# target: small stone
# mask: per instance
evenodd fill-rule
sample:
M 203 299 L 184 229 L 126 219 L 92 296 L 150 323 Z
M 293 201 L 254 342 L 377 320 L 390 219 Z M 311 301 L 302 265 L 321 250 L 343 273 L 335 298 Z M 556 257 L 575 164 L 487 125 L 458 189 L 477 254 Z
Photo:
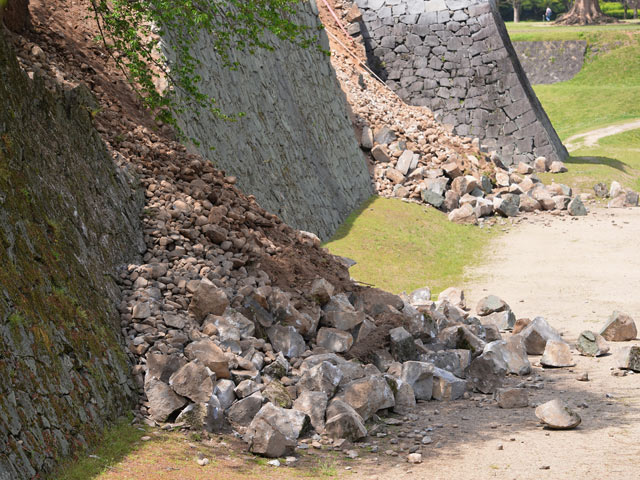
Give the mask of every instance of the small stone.
M 528 393 L 525 389 L 517 388 L 499 388 L 496 392 L 496 399 L 499 407 L 504 409 L 511 408 L 523 408 L 529 405 Z
M 143 436 L 142 438 L 141 436 L 141 441 L 146 441 L 144 442 L 151 440 L 151 437 L 149 436 Z
M 634 340 L 638 334 L 634 320 L 628 315 L 622 312 L 614 311 L 606 324 L 602 329 L 600 333 L 605 340 L 618 342 L 625 341 Z
M 279 460 L 278 459 L 274 459 L 267 462 L 269 466 L 270 465 L 275 467 L 279 467 L 281 464 Z
M 537 407 L 535 413 L 539 420 L 552 429 L 572 429 L 576 427 L 581 423 L 581 419 L 579 415 L 570 409 L 566 403 L 559 399 L 554 399 Z
M 583 216 L 587 215 L 587 210 L 579 196 L 577 196 L 569 203 L 567 208 L 570 215 L 575 216 Z
M 603 336 L 587 330 L 582 332 L 579 336 L 576 344 L 576 348 L 582 355 L 594 357 L 603 355 L 609 352 L 609 348 Z
M 199 466 L 205 466 L 209 464 L 210 462 L 211 461 L 207 458 L 198 458 L 196 461 Z
M 481 299 L 478 303 L 476 308 L 476 312 L 481 316 L 485 316 L 497 312 L 501 312 L 509 309 L 508 304 L 498 297 L 494 295 L 490 295 Z
M 631 370 L 636 372 L 640 372 L 640 346 L 635 345 L 633 346 L 623 347 L 615 354 L 615 358 L 616 362 L 618 368 L 627 370 Z
M 555 341 L 551 340 L 546 343 L 545 349 L 540 361 L 541 364 L 546 367 L 568 367 L 575 366 L 575 362 L 573 360 L 569 345 L 562 341 Z
M 588 372 L 581 373 L 583 374 L 578 375 L 577 380 L 580 381 L 584 382 L 589 381 L 589 377 Z
M 431 437 L 427 435 L 426 435 L 422 438 L 421 443 L 424 445 L 428 445 L 432 443 L 433 443 L 433 441 Z
M 520 334 L 524 339 L 524 340 L 528 355 L 539 355 L 543 354 L 547 341 L 552 340 L 560 342 L 564 342 L 558 333 L 558 332 L 549 325 L 543 317 L 536 317 L 526 328 L 522 330 Z
M 422 463 L 422 455 L 419 453 L 412 453 L 407 456 L 407 461 L 412 464 L 417 464 Z

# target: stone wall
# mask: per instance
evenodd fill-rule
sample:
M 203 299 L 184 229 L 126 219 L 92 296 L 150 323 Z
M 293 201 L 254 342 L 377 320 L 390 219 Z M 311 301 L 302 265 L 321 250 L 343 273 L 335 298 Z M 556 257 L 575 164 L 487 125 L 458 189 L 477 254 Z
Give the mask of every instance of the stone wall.
M 363 14 L 360 28 L 368 53 L 370 63 L 391 88 L 408 103 L 430 107 L 439 121 L 454 126 L 454 133 L 463 136 L 479 137 L 490 150 L 496 150 L 505 163 L 531 162 L 536 156 L 544 156 L 552 160 L 564 160 L 568 155 L 534 93 L 520 65 L 494 1 L 474 0 L 355 0 Z
M 223 121 L 203 111 L 199 117 L 184 115 L 181 124 L 186 134 L 201 141 L 199 152 L 230 174 L 236 175 L 241 189 L 254 195 L 262 207 L 277 214 L 292 226 L 318 234 L 323 239 L 328 239 L 349 214 L 373 193 L 365 160 L 359 148 L 348 116 L 346 99 L 337 82 L 329 57 L 314 47 L 305 49 L 273 40 L 276 50 L 237 55 L 238 69 L 233 71 L 221 66 L 219 60 L 209 47 L 209 42 L 204 38 L 194 53 L 204 66 L 198 73 L 203 77 L 206 92 L 217 99 L 218 105 L 224 113 L 245 112 L 245 116 L 234 122 Z M 319 25 L 315 1 L 306 1 L 301 3 L 302 9 L 297 20 L 315 28 Z M 323 49 L 330 49 L 325 32 L 320 32 Z
M 111 422 L 133 405 L 135 388 L 129 377 L 129 363 L 120 333 L 119 316 L 115 307 L 121 296 L 115 280 L 116 266 L 144 249 L 140 226 L 142 196 L 132 192 L 132 176 L 116 167 L 91 123 L 91 110 L 97 107 L 87 90 L 82 88 L 54 95 L 46 90 L 41 80 L 31 81 L 19 68 L 13 53 L 0 33 L 0 380 L 0 480 L 41 478 L 54 467 L 54 461 L 84 446 L 99 433 L 106 420 Z
M 548 41 L 544 42 L 512 42 L 519 60 L 531 84 L 550 84 L 569 80 L 579 73 L 583 66 L 587 44 L 586 41 Z

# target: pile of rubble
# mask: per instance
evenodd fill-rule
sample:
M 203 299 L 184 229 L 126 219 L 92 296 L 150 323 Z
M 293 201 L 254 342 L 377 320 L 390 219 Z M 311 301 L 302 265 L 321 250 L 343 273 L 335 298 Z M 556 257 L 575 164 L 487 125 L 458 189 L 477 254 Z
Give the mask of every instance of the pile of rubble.
M 599 183 L 593 186 L 595 197 L 604 198 L 609 198 L 610 200 L 607 204 L 608 208 L 636 207 L 639 203 L 639 194 L 631 189 L 623 188 L 618 181 L 613 181 L 608 189 L 606 183 Z
M 581 198 L 573 193 L 569 187 L 560 184 L 544 185 L 535 174 L 544 172 L 559 173 L 568 171 L 561 161 L 550 162 L 543 157 L 537 158 L 532 166 L 522 163 L 508 168 L 495 152 L 484 153 L 477 139 L 461 138 L 452 134 L 450 129 L 437 123 L 428 108 L 408 105 L 361 67 L 365 58 L 362 48 L 354 44 L 342 45 L 332 40 L 332 62 L 353 113 L 353 123 L 363 151 L 367 155 L 375 189 L 379 195 L 425 204 L 449 213 L 450 220 L 463 223 L 475 223 L 493 215 L 512 217 L 522 212 L 547 211 L 566 212 L 572 215 L 585 215 L 587 212 Z M 335 39 L 342 34 L 332 24 L 331 18 L 324 18 L 327 29 Z

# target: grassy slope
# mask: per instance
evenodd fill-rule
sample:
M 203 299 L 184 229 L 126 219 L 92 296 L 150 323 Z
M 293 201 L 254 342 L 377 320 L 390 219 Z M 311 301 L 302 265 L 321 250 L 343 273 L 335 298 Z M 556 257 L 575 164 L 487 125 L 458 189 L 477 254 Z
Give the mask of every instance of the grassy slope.
M 594 184 L 600 182 L 609 183 L 614 180 L 621 182 L 625 186 L 640 191 L 640 130 L 633 130 L 601 139 L 598 146 L 592 148 L 577 150 L 567 162 L 569 172 L 555 175 L 545 174 L 540 175 L 543 181 L 548 182 L 566 183 L 583 191 L 590 191 Z
M 488 230 L 470 226 L 463 226 L 449 222 L 444 214 L 433 209 L 392 199 L 375 197 L 350 216 L 327 246 L 332 253 L 352 258 L 359 263 L 349 270 L 355 279 L 395 293 L 403 291 L 409 292 L 419 287 L 428 286 L 436 293 L 448 287 L 461 283 L 464 267 L 482 259 L 482 248 L 492 235 Z
M 567 40 L 586 39 L 588 46 L 587 61 L 579 74 L 570 81 L 549 85 L 535 85 L 534 89 L 558 133 L 562 139 L 597 128 L 640 118 L 640 31 L 640 22 L 602 26 L 558 27 L 538 22 L 524 22 L 517 25 L 511 23 L 507 25 L 513 41 Z M 543 180 L 567 183 L 583 190 L 589 190 L 595 182 L 618 180 L 630 188 L 640 189 L 640 133 L 632 131 L 602 139 L 596 147 L 580 149 L 574 152 L 568 162 L 570 172 L 559 175 L 542 175 Z M 591 52 L 595 49 L 601 50 L 596 56 Z M 609 50 L 603 52 L 603 45 Z

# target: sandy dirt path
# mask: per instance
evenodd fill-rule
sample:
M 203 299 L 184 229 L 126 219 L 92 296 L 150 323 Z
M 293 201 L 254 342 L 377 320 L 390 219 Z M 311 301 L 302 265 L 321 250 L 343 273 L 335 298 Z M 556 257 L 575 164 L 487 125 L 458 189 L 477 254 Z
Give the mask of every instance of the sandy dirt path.
M 600 128 L 583 133 L 577 134 L 570 137 L 564 142 L 567 150 L 572 151 L 585 147 L 591 147 L 596 145 L 600 139 L 609 136 L 640 128 L 640 119 L 636 119 L 625 123 Z
M 579 356 L 572 346 L 576 367 L 542 370 L 537 356 L 529 357 L 535 370 L 529 378 L 510 378 L 510 385 L 528 386 L 531 407 L 523 409 L 502 410 L 489 396 L 474 394 L 471 399 L 445 403 L 427 402 L 416 409 L 417 417 L 407 419 L 403 428 L 407 435 L 432 428 L 433 443 L 421 449 L 424 460 L 420 465 L 408 465 L 402 453 L 393 459 L 383 454 L 364 460 L 356 469 L 358 478 L 377 479 L 505 479 L 528 480 L 621 479 L 640 478 L 640 374 L 614 377 L 614 357 L 610 355 L 595 359 Z M 640 209 L 611 210 L 596 209 L 584 218 L 538 216 L 519 225 L 490 245 L 489 262 L 469 272 L 471 278 L 465 286 L 469 306 L 474 310 L 478 300 L 491 292 L 509 303 L 518 317 L 543 316 L 572 343 L 583 329 L 599 330 L 613 309 L 620 309 L 640 320 Z M 544 429 L 536 419 L 533 407 L 556 397 L 562 398 L 582 416 L 583 424 L 575 430 L 555 431 Z M 591 381 L 581 383 L 576 377 L 587 371 Z M 625 345 L 638 342 L 610 343 L 613 352 Z

